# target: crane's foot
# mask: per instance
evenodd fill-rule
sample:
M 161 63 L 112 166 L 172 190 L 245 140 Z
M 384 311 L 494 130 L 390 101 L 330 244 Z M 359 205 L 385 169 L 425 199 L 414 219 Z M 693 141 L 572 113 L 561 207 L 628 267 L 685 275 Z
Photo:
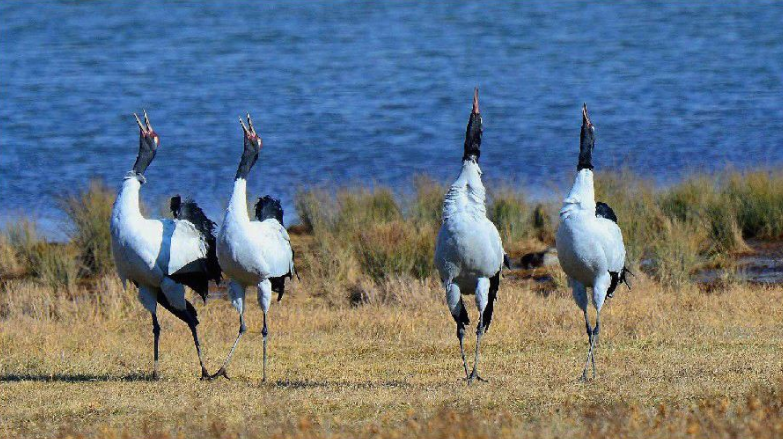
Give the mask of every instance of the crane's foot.
M 471 372 L 471 374 L 465 378 L 467 384 L 471 384 L 474 380 L 480 382 L 488 382 L 488 380 L 481 377 L 475 369 Z
M 587 370 L 588 369 L 584 369 L 582 375 L 580 376 L 578 381 L 585 383 L 589 381 Z
M 210 376 L 206 369 L 202 365 L 201 375 L 200 379 L 203 380 L 209 380 L 210 378 Z
M 158 371 L 156 370 L 152 371 L 151 380 L 156 381 L 160 380 L 160 375 Z
M 217 372 L 211 375 L 210 375 L 208 379 L 213 380 L 220 377 L 224 377 L 225 379 L 230 380 L 230 378 L 227 373 L 227 370 L 223 367 L 221 367 Z

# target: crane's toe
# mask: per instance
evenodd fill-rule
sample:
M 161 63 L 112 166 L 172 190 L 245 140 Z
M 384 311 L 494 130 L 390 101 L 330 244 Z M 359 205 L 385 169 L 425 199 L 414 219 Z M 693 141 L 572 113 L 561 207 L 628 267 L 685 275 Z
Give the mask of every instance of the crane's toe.
M 465 378 L 467 384 L 471 384 L 474 380 L 480 382 L 488 382 L 488 380 L 484 378 L 481 377 L 475 369 L 471 372 L 471 374 Z
M 227 373 L 227 371 L 225 367 L 221 367 L 217 372 L 211 375 L 207 375 L 209 380 L 213 380 L 218 378 L 222 376 L 228 380 L 230 380 L 230 378 Z

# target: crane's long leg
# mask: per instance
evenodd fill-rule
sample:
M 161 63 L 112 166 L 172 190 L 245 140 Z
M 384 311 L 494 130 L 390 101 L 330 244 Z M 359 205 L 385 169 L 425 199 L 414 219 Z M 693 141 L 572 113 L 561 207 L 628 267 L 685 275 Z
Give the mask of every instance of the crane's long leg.
M 446 291 L 446 301 L 450 312 L 457 325 L 457 335 L 459 342 L 461 356 L 465 373 L 465 380 L 469 378 L 468 368 L 464 348 L 465 325 L 470 322 L 461 297 L 461 293 L 458 285 L 449 281 L 444 283 Z
M 161 329 L 155 312 L 151 313 L 152 318 L 154 341 L 154 358 L 153 373 L 152 377 L 156 380 L 159 379 L 159 373 L 158 369 L 159 361 L 159 343 L 160 333 Z
M 487 380 L 483 378 L 479 375 L 478 368 L 480 356 L 480 345 L 481 339 L 484 333 L 483 318 L 483 312 L 480 316 L 477 330 L 476 334 L 477 338 L 474 364 L 473 369 L 468 379 L 468 383 L 471 383 L 473 379 L 480 381 L 486 382 Z
M 266 319 L 267 321 L 267 314 L 265 311 L 263 314 L 263 326 L 262 330 L 263 344 L 263 362 L 262 377 L 262 381 L 266 381 L 267 352 L 267 341 L 268 329 Z
M 586 331 L 588 336 L 588 345 L 589 345 L 586 362 L 580 379 L 583 381 L 587 381 L 587 371 L 590 364 L 593 359 L 593 352 L 594 344 L 593 331 L 590 326 L 588 314 L 585 308 L 584 313 Z
M 218 371 L 214 374 L 210 376 L 210 379 L 214 379 L 221 376 L 227 379 L 230 379 L 227 373 L 227 368 L 234 352 L 235 351 L 242 336 L 247 330 L 244 320 L 243 314 L 239 315 L 240 325 L 238 334 L 229 353 Z
M 197 327 L 197 321 L 194 315 L 188 310 L 188 319 L 187 323 L 191 331 L 199 360 L 201 369 L 201 379 L 209 379 L 210 375 L 208 373 L 204 364 L 198 335 L 196 325 Z M 188 308 L 192 308 L 192 304 L 191 306 Z
M 599 336 L 600 328 L 600 311 L 597 311 L 596 318 L 596 323 L 593 331 L 591 351 L 592 370 L 593 372 L 592 376 L 595 380 L 596 374 L 595 351 Z
M 267 315 L 271 300 L 272 289 L 270 279 L 266 279 L 258 284 L 258 301 L 263 313 L 263 326 L 262 330 L 263 342 L 263 362 L 262 381 L 266 381 L 267 351 L 267 338 L 268 334 L 267 319 Z
M 464 348 L 464 341 L 465 327 L 463 323 L 457 322 L 457 334 L 459 341 L 461 356 L 464 368 L 465 374 L 466 379 L 468 379 L 469 375 Z
M 244 306 L 246 287 L 233 280 L 229 282 L 228 290 L 228 294 L 232 304 L 239 314 L 240 325 L 238 334 L 230 351 L 220 368 L 216 373 L 210 376 L 210 379 L 214 379 L 221 376 L 228 379 L 227 368 L 234 352 L 235 351 L 242 336 L 247 330 L 244 320 Z

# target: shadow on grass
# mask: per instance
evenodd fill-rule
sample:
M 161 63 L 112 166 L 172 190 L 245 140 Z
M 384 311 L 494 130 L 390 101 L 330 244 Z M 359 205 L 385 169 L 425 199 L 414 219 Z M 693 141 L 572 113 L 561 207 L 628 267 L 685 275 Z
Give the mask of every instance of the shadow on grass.
M 323 388 L 330 387 L 356 389 L 389 388 L 397 388 L 410 387 L 409 383 L 403 381 L 395 380 L 380 382 L 357 382 L 335 381 L 313 381 L 291 380 L 278 380 L 273 383 L 273 386 L 280 388 L 298 389 L 317 388 Z
M 130 382 L 143 381 L 155 381 L 150 374 L 134 373 L 123 375 L 97 374 L 82 374 L 78 373 L 72 374 L 17 374 L 12 373 L 0 375 L 0 382 L 22 382 L 26 381 L 41 382 L 59 382 L 72 383 L 95 382 L 119 382 L 126 381 Z

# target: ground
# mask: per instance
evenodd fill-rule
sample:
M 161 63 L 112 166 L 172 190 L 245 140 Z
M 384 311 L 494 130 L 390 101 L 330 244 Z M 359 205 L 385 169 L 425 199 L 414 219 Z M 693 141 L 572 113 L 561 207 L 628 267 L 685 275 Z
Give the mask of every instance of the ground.
M 774 437 L 783 426 L 778 389 L 781 376 L 783 288 L 731 285 L 718 292 L 668 291 L 645 279 L 637 280 L 633 290 L 621 289 L 606 306 L 602 316 L 602 337 L 597 351 L 598 377 L 587 383 L 578 382 L 588 346 L 582 317 L 564 286 L 548 295 L 533 292 L 532 283 L 508 276 L 501 288 L 496 315 L 482 345 L 481 373 L 490 382 L 465 385 L 454 326 L 436 282 L 403 281 L 397 304 L 355 306 L 308 296 L 305 282 L 295 283 L 291 293 L 271 306 L 268 381 L 261 382 L 261 312 L 252 300 L 247 315 L 250 331 L 241 342 L 230 368 L 231 380 L 198 381 L 198 363 L 186 326 L 161 309 L 161 381 L 151 381 L 152 337 L 149 314 L 110 277 L 86 297 L 57 297 L 27 282 L 9 282 L 4 288 L 0 309 L 0 437 L 48 436 L 255 437 L 456 437 L 581 436 L 590 433 L 622 437 L 685 435 L 704 432 L 726 437 L 737 431 Z M 226 300 L 218 299 L 197 307 L 208 369 L 216 370 L 237 334 L 237 315 Z M 471 354 L 475 338 L 470 330 L 466 349 Z M 469 299 L 468 309 L 475 325 L 475 309 Z

